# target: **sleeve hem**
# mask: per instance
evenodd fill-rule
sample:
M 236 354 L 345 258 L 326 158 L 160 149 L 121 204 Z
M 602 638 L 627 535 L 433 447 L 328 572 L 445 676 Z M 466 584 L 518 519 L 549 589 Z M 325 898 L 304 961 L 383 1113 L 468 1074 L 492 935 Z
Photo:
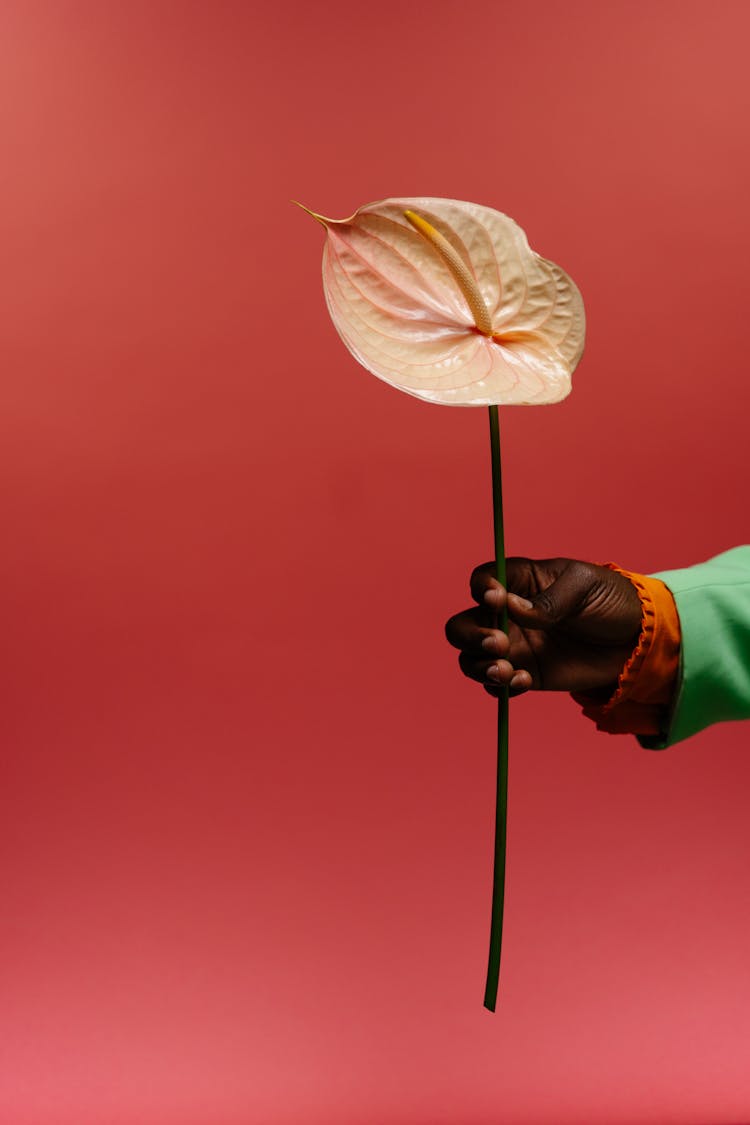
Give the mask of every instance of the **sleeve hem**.
M 630 733 L 653 742 L 664 742 L 679 672 L 680 628 L 675 603 L 670 591 L 660 580 L 627 571 L 612 563 L 606 563 L 607 567 L 629 579 L 638 593 L 642 611 L 642 627 L 636 646 L 623 667 L 612 695 L 605 701 L 581 694 L 574 694 L 573 698 L 582 706 L 584 715 L 596 723 L 598 730 L 612 734 Z M 656 745 L 647 748 L 663 748 Z

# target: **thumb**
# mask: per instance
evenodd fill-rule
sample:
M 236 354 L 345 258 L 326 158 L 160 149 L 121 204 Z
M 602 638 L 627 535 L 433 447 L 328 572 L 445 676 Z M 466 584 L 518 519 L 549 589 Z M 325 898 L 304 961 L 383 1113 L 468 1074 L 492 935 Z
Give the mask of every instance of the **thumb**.
M 565 569 L 542 590 L 526 598 L 510 593 L 507 601 L 509 615 L 518 625 L 545 630 L 553 628 L 580 611 L 585 604 L 591 585 L 591 576 L 588 566 L 572 562 Z

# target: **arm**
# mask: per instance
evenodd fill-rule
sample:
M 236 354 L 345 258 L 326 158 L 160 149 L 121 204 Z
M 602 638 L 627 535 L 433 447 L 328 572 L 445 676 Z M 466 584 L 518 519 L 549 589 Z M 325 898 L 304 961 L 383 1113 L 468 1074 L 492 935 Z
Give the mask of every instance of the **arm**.
M 717 722 L 750 718 L 750 544 L 731 549 L 701 564 L 684 569 L 666 571 L 656 575 L 671 591 L 679 617 L 681 633 L 680 668 L 678 682 L 664 738 L 641 738 L 642 745 L 656 749 L 664 748 L 683 740 Z

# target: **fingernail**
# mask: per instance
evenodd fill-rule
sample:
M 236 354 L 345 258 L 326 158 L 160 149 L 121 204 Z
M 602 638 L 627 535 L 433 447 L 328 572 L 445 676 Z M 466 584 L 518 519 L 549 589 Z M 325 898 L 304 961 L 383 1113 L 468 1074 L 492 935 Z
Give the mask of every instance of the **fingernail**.
M 497 665 L 492 665 L 487 669 L 486 676 L 487 678 L 493 681 L 499 682 L 500 678 L 500 673 L 499 669 Z
M 484 599 L 485 603 L 493 606 L 496 605 L 501 594 L 500 590 L 494 589 L 485 590 Z
M 525 678 L 521 675 L 517 673 L 511 680 L 510 685 L 512 687 L 520 687 L 523 683 Z
M 517 605 L 526 610 L 530 610 L 534 608 L 532 602 L 528 600 L 517 595 L 513 595 Z
M 496 642 L 494 636 L 487 636 L 482 640 L 481 645 L 483 650 L 492 652 L 494 650 Z

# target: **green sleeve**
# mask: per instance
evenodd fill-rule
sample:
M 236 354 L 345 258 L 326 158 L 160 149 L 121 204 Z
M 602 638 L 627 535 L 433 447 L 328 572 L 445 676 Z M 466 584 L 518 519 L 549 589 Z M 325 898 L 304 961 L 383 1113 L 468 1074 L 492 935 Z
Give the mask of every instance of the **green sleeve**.
M 678 686 L 665 737 L 639 737 L 640 744 L 649 749 L 663 749 L 683 740 L 717 722 L 750 718 L 750 544 L 731 549 L 701 564 L 684 569 L 661 572 L 653 576 L 663 581 L 673 595 L 679 616 L 681 632 L 680 668 Z

